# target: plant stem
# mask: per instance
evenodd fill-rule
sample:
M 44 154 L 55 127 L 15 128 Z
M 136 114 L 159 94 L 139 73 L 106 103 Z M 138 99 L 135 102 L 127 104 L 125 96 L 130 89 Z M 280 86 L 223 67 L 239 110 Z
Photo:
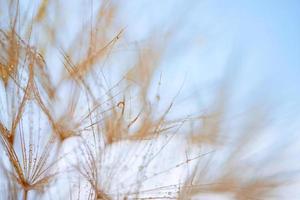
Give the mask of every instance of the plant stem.
M 24 190 L 23 200 L 27 200 L 27 196 L 28 192 L 27 190 Z

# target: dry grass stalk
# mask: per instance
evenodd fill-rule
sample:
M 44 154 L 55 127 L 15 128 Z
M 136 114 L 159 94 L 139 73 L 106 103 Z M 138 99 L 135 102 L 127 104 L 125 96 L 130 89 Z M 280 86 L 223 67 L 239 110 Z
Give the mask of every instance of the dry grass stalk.
M 247 151 L 256 137 L 261 137 L 259 122 L 251 120 L 251 129 L 230 140 L 224 128 L 228 98 L 225 91 L 221 90 L 211 110 L 204 115 L 193 117 L 172 118 L 170 113 L 174 108 L 176 97 L 161 112 L 158 108 L 161 103 L 160 94 L 156 94 L 157 99 L 151 100 L 148 96 L 167 43 L 150 41 L 150 45 L 141 46 L 134 58 L 128 58 L 130 64 L 117 81 L 110 80 L 105 71 L 113 71 L 108 64 L 119 44 L 126 41 L 126 30 L 118 25 L 118 6 L 110 1 L 104 1 L 99 5 L 89 4 L 91 17 L 83 26 L 85 31 L 79 31 L 67 47 L 58 43 L 63 27 L 50 23 L 51 12 L 55 13 L 57 7 L 68 6 L 65 2 L 42 0 L 34 13 L 26 13 L 17 1 L 6 2 L 9 23 L 0 29 L 0 50 L 1 105 L 4 109 L 0 115 L 1 148 L 7 153 L 1 157 L 1 177 L 6 195 L 2 199 L 100 199 L 104 200 L 117 199 L 185 199 L 200 198 L 203 193 L 229 193 L 236 199 L 242 200 L 251 199 L 277 199 L 276 194 L 287 181 L 283 179 L 281 173 L 275 171 L 259 175 L 255 170 L 261 168 L 269 169 L 265 162 L 249 162 L 249 166 L 242 164 L 243 152 Z M 56 67 L 49 65 L 51 58 L 50 54 L 56 50 L 60 55 L 60 62 L 55 62 Z M 35 27 L 40 28 L 41 43 L 34 42 L 37 37 Z M 185 125 L 190 122 L 197 125 L 190 131 Z M 175 175 L 177 180 L 168 185 L 167 179 Z M 28 14 L 33 15 L 30 20 L 26 22 Z M 51 44 L 43 44 L 48 38 Z

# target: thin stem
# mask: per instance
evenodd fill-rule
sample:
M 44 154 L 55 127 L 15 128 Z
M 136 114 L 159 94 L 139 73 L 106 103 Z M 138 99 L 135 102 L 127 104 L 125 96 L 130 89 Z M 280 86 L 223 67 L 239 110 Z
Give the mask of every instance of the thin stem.
M 28 190 L 24 189 L 24 191 L 23 200 L 27 200 Z

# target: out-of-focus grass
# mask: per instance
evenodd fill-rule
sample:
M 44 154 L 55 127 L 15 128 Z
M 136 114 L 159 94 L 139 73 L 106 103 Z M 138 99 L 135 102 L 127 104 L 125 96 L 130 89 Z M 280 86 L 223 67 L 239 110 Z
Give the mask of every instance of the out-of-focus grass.
M 69 18 L 67 9 L 72 7 L 71 3 L 45 0 L 38 3 L 37 9 L 31 10 L 30 5 L 19 1 L 1 2 L 1 17 L 0 44 L 1 111 L 0 116 L 1 150 L 1 199 L 200 199 L 212 195 L 215 199 L 218 195 L 233 199 L 297 199 L 284 192 L 286 188 L 292 188 L 297 179 L 297 169 L 288 168 L 286 160 L 289 152 L 284 152 L 282 146 L 278 146 L 268 128 L 268 114 L 261 105 L 244 113 L 235 128 L 232 127 L 228 103 L 230 98 L 226 80 L 217 92 L 214 99 L 206 110 L 197 114 L 183 116 L 177 113 L 175 118 L 171 113 L 176 111 L 176 96 L 168 103 L 162 103 L 163 93 L 160 89 L 163 76 L 156 71 L 163 59 L 165 49 L 170 41 L 165 38 L 155 38 L 145 43 L 136 44 L 133 53 L 123 53 L 122 48 L 132 45 L 126 39 L 126 28 L 119 24 L 118 15 L 118 4 L 111 1 L 82 4 L 82 21 L 76 23 L 63 20 Z M 76 27 L 68 30 L 65 26 L 69 23 Z

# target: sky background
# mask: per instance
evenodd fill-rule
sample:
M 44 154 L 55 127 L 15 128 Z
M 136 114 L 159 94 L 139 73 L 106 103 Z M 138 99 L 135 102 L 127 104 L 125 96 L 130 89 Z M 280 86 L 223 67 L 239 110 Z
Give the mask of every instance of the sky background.
M 228 77 L 233 86 L 235 104 L 244 104 L 255 99 L 263 100 L 281 109 L 281 113 L 293 113 L 294 118 L 299 109 L 300 105 L 299 87 L 300 83 L 300 1 L 292 0 L 282 1 L 260 0 L 246 1 L 235 0 L 219 1 L 214 0 L 206 1 L 173 1 L 169 0 L 163 1 L 133 1 L 125 1 L 121 7 L 124 23 L 128 25 L 128 34 L 138 41 L 147 38 L 152 30 L 163 31 L 170 29 L 176 31 L 171 44 L 171 48 L 167 51 L 168 59 L 162 64 L 168 75 L 166 82 L 171 83 L 176 89 L 186 77 L 185 86 L 193 91 L 202 91 L 203 88 L 208 89 L 223 77 Z
M 125 29 L 126 40 L 132 42 L 142 42 L 154 36 L 158 37 L 165 37 L 167 31 L 172 33 L 161 68 L 165 75 L 166 88 L 173 87 L 175 92 L 184 82 L 184 88 L 196 93 L 213 88 L 215 83 L 227 77 L 233 86 L 234 96 L 243 101 L 252 98 L 262 98 L 279 105 L 285 106 L 288 111 L 299 107 L 300 97 L 298 93 L 300 72 L 300 1 L 294 0 L 276 1 L 266 0 L 253 0 L 249 1 L 241 0 L 168 0 L 161 1 L 138 0 L 116 2 L 120 13 L 118 20 Z M 62 37 L 69 38 L 69 35 L 74 35 L 74 27 L 78 27 L 85 20 L 89 19 L 90 15 L 88 11 L 91 1 L 86 4 L 86 10 L 82 9 L 83 1 L 76 1 L 66 0 L 67 8 L 60 8 L 64 14 L 64 18 L 59 18 L 64 25 L 70 28 L 62 31 Z M 21 8 L 24 12 L 28 8 L 35 10 L 40 1 L 31 4 L 28 0 L 20 1 Z M 98 1 L 92 1 L 97 9 Z M 71 18 L 76 15 L 76 20 Z
M 299 92 L 300 80 L 300 1 L 295 0 L 279 1 L 266 0 L 262 1 L 257 0 L 249 1 L 233 0 L 173 1 L 169 0 L 163 1 L 125 1 L 121 8 L 124 24 L 127 24 L 128 36 L 137 41 L 148 38 L 152 31 L 162 32 L 168 30 L 176 30 L 166 54 L 166 58 L 162 64 L 162 70 L 165 75 L 163 81 L 165 96 L 173 97 L 184 82 L 184 97 L 192 94 L 192 98 L 186 98 L 196 100 L 191 104 L 183 103 L 182 110 L 177 110 L 180 114 L 192 112 L 197 108 L 203 109 L 212 102 L 210 96 L 215 94 L 216 87 L 225 82 L 229 82 L 228 94 L 230 98 L 231 120 L 239 122 L 237 118 L 242 119 L 240 114 L 249 109 L 257 109 L 253 105 L 257 103 L 258 108 L 266 111 L 270 116 L 269 124 L 266 124 L 266 129 L 270 134 L 270 141 L 276 138 L 277 142 L 269 149 L 271 153 L 276 148 L 288 151 L 289 158 L 285 157 L 296 168 L 294 157 L 299 151 L 299 126 L 300 96 Z

